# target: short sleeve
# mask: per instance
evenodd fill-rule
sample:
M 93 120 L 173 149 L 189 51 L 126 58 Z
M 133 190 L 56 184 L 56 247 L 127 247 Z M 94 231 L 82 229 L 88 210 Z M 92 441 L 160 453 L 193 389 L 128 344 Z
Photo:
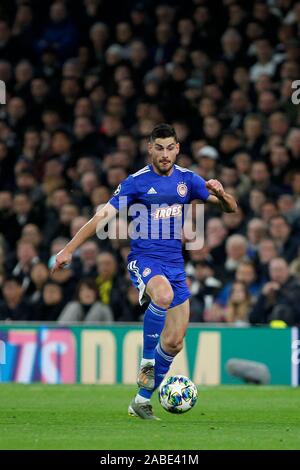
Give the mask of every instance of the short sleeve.
M 195 173 L 193 173 L 191 183 L 191 195 L 190 200 L 199 199 L 205 202 L 208 198 L 210 194 L 207 188 L 206 187 L 206 183 L 204 179 L 200 176 Z
M 112 205 L 119 211 L 132 204 L 136 197 L 136 192 L 134 179 L 131 175 L 118 185 L 118 186 L 109 202 Z

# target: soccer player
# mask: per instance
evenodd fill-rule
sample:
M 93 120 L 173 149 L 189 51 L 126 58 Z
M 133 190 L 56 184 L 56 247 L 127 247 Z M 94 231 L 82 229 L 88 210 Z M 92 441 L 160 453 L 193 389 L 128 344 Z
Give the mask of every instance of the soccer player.
M 174 129 L 168 123 L 155 126 L 150 136 L 148 147 L 151 163 L 125 179 L 118 187 L 109 202 L 95 214 L 93 218 L 82 227 L 64 249 L 57 254 L 54 270 L 62 268 L 71 262 L 72 254 L 86 239 L 102 228 L 120 211 L 137 203 L 142 204 L 145 209 L 143 222 L 144 226 L 140 231 L 141 236 L 132 238 L 131 243 L 131 251 L 128 257 L 128 268 L 133 283 L 139 290 L 140 303 L 150 302 L 144 314 L 143 342 L 143 355 L 137 381 L 139 388 L 137 395 L 131 402 L 128 409 L 129 414 L 144 419 L 156 419 L 150 403 L 150 399 L 154 391 L 161 383 L 168 371 L 175 356 L 181 351 L 189 319 L 189 301 L 190 293 L 186 283 L 181 238 L 175 236 L 175 222 L 182 213 L 183 205 L 195 199 L 214 204 L 226 212 L 235 212 L 237 205 L 233 197 L 225 192 L 221 183 L 214 179 L 207 181 L 188 169 L 178 166 L 174 163 L 179 152 L 179 143 Z M 162 224 L 167 218 L 170 223 L 170 237 L 165 237 Z M 137 218 L 140 211 L 136 211 Z

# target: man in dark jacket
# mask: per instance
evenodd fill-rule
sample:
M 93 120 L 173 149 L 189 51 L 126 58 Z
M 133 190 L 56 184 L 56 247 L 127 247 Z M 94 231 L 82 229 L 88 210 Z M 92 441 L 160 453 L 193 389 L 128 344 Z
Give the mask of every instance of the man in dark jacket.
M 269 271 L 270 281 L 265 284 L 259 297 L 250 314 L 250 324 L 263 324 L 268 323 L 273 320 L 282 320 L 289 325 L 293 325 L 300 324 L 300 285 L 299 281 L 289 275 L 289 266 L 284 258 L 277 257 L 270 261 L 269 266 Z
M 32 310 L 28 302 L 23 299 L 23 294 L 22 283 L 18 278 L 10 277 L 5 280 L 2 290 L 4 299 L 0 304 L 0 320 L 21 321 L 26 321 L 32 319 Z

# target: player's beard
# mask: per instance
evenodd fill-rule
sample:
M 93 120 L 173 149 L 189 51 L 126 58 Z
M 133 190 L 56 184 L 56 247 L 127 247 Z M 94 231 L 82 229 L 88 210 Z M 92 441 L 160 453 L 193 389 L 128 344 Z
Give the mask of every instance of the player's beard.
M 158 161 L 154 163 L 154 165 L 159 172 L 163 175 L 168 174 L 172 169 L 175 163 L 170 160 L 166 160 L 162 159 L 163 160 L 158 160 Z

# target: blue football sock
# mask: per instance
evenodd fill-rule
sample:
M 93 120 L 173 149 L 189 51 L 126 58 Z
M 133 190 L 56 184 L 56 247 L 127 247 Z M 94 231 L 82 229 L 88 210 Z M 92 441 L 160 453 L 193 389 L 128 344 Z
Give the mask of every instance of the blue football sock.
M 154 390 L 149 391 L 143 388 L 140 389 L 138 393 L 141 396 L 145 398 L 150 399 L 152 395 L 156 388 L 158 388 L 168 371 L 173 361 L 174 357 L 170 355 L 164 351 L 158 342 L 155 352 L 155 385 Z
M 166 313 L 166 309 L 164 309 L 151 302 L 148 307 L 144 315 L 143 341 L 143 359 L 149 359 L 154 360 L 155 356 L 155 349 L 158 343 L 160 335 L 164 326 Z

